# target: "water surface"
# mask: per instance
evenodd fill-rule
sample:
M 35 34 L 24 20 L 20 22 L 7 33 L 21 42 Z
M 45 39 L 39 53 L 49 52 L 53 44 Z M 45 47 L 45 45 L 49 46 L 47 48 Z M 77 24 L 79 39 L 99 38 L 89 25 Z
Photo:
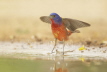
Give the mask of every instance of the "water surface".
M 106 72 L 107 70 L 107 61 L 103 59 L 104 60 L 100 59 L 88 58 L 87 59 L 83 58 L 73 59 L 75 58 L 65 59 L 63 58 L 65 57 L 58 56 L 50 60 L 46 59 L 48 60 L 44 59 L 46 60 L 42 59 L 32 59 L 34 60 L 29 59 L 25 59 L 11 58 L 0 58 L 0 72 Z

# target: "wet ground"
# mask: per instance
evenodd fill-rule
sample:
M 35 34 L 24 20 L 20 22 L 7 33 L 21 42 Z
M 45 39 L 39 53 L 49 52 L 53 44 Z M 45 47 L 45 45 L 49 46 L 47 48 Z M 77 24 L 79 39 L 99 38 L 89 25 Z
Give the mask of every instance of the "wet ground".
M 47 43 L 33 42 L 28 43 L 26 42 L 13 42 L 15 43 L 7 42 L 0 42 L 0 55 L 4 55 L 8 56 L 7 55 L 11 56 L 11 55 L 15 56 L 13 55 L 17 55 L 21 56 L 19 55 L 35 56 L 47 56 L 58 55 L 56 56 L 60 55 L 58 56 L 62 55 L 62 50 L 63 52 L 62 46 L 63 48 L 63 43 L 61 44 L 57 44 L 57 46 L 55 50 L 54 49 L 54 53 L 51 53 L 51 51 L 54 45 L 55 44 L 51 42 Z M 82 45 L 70 44 L 71 45 L 67 44 L 66 43 L 64 51 L 64 55 L 67 57 L 79 57 L 77 56 L 82 57 L 80 56 L 89 57 L 102 57 L 106 58 L 107 56 L 107 51 L 106 53 L 107 47 L 104 47 L 100 48 L 102 47 L 93 46 L 87 47 L 89 46 L 84 46 L 84 47 L 83 49 L 79 49 L 82 48 Z
M 62 52 L 62 44 L 58 44 L 52 55 L 51 52 L 51 51 L 53 47 L 54 43 L 51 42 L 47 43 L 40 43 L 34 42 L 30 43 L 22 42 L 13 42 L 15 43 L 7 42 L 0 42 L 0 72 L 106 72 L 107 70 L 107 51 L 106 53 L 107 47 L 101 47 L 103 48 L 92 46 L 90 47 L 84 46 L 85 49 L 80 50 L 80 47 L 81 49 L 82 45 L 73 45 L 66 44 L 65 49 L 65 54 L 63 57 Z

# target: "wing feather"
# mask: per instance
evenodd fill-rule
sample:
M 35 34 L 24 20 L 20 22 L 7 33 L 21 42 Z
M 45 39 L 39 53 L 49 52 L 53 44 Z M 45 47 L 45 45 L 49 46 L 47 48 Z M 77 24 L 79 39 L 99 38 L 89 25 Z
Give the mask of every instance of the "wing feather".
M 74 31 L 79 28 L 86 27 L 87 27 L 91 25 L 85 22 L 73 19 L 67 18 L 63 18 L 62 20 L 64 24 L 70 31 Z
M 51 20 L 50 20 L 49 16 L 44 16 L 40 17 L 40 20 L 47 23 L 51 24 Z

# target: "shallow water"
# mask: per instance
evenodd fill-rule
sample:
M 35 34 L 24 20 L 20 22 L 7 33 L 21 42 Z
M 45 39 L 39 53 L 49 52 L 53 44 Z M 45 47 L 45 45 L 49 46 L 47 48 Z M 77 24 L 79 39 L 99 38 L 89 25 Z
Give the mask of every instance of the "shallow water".
M 26 59 L 10 58 L 0 58 L 0 72 L 107 72 L 107 61 L 103 59 L 90 58 L 84 59 L 86 58 L 82 58 L 76 59 L 77 58 L 64 59 L 64 57 L 62 56 L 57 56 L 49 60 L 39 59 L 41 58 L 37 59 Z
M 47 43 L 43 43 L 35 42 L 31 43 L 23 42 L 13 42 L 15 43 L 7 42 L 0 42 L 0 55 L 9 55 L 9 54 L 13 55 L 18 54 L 18 55 L 22 54 L 26 54 L 35 56 L 36 55 L 40 55 L 45 56 L 43 55 L 47 56 L 52 55 L 61 54 L 63 49 L 62 48 L 63 45 L 62 44 L 58 44 L 56 48 L 56 51 L 55 49 L 53 54 L 51 54 L 52 49 L 54 45 L 54 43 L 49 43 L 51 42 Z M 82 56 L 95 57 L 95 56 L 107 58 L 107 47 L 102 47 L 102 48 L 91 46 L 89 47 L 85 46 L 86 50 L 79 50 L 80 47 L 82 47 L 82 45 L 80 45 L 70 44 L 72 45 L 66 44 L 64 48 L 64 52 L 65 52 L 64 54 L 71 57 L 78 56 Z
M 30 43 L 30 44 L 22 42 L 18 43 L 18 42 L 13 43 L 7 42 L 0 42 L 0 72 L 107 72 L 107 51 L 106 53 L 107 48 L 105 47 L 101 48 L 97 47 L 84 47 L 88 49 L 81 51 L 78 49 L 82 46 L 78 45 L 66 45 L 65 48 L 65 54 L 63 57 L 62 52 L 62 45 L 60 44 L 57 45 L 57 51 L 52 54 L 51 53 L 52 47 L 53 49 L 53 44 L 49 43 L 43 43 L 45 44 L 37 43 Z

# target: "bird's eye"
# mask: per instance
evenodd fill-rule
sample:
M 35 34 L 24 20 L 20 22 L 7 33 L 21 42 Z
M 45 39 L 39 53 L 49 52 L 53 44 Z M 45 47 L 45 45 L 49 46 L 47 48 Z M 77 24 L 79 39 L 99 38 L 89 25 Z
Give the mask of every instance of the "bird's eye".
M 55 15 L 52 16 L 55 17 Z
M 57 16 L 53 15 L 50 15 L 51 18 L 55 18 Z

